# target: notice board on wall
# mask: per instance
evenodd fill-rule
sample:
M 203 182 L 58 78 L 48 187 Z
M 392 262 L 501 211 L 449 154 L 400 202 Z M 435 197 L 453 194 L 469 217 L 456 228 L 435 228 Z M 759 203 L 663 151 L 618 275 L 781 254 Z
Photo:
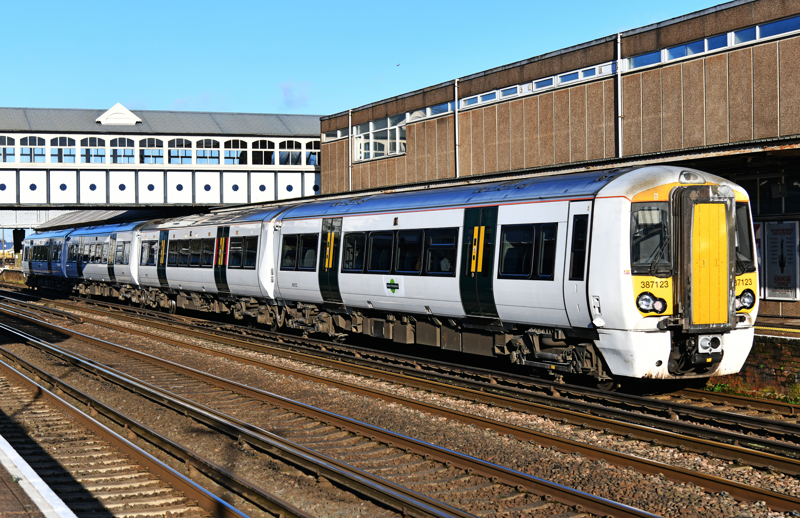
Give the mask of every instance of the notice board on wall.
M 798 231 L 798 222 L 765 222 L 763 227 L 764 265 L 765 299 L 795 301 L 800 300 L 800 296 L 798 284 Z

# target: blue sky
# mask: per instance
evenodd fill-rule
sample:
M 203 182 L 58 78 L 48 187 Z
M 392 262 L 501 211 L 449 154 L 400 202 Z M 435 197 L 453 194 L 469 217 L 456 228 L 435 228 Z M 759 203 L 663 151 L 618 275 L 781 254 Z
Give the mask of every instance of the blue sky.
M 712 2 L 676 0 L 669 2 L 609 1 L 512 2 L 507 0 L 476 2 L 440 2 L 422 1 L 360 2 L 173 1 L 97 2 L 81 1 L 11 2 L 4 6 L 5 76 L 0 84 L 1 107 L 108 108 L 118 101 L 131 109 L 216 111 L 271 113 L 330 114 L 462 76 L 716 5 Z

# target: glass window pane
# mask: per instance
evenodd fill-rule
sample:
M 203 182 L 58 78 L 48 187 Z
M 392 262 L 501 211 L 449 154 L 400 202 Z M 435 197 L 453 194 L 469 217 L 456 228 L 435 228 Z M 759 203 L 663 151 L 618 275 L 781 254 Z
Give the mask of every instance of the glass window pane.
M 584 78 L 594 76 L 596 75 L 596 69 L 594 68 L 590 68 L 592 69 L 589 69 L 582 71 L 582 77 Z
M 727 34 L 723 34 L 718 36 L 713 37 L 706 40 L 707 46 L 707 50 L 711 51 L 720 48 L 726 47 L 728 44 L 728 38 Z
M 751 28 L 738 31 L 734 32 L 734 44 L 738 44 L 750 41 L 756 40 L 756 27 Z
M 565 74 L 561 76 L 559 78 L 562 83 L 571 81 L 579 79 L 579 75 L 578 71 L 573 73 Z
M 202 243 L 200 239 L 191 239 L 191 245 L 190 266 L 199 266 L 202 249 Z
M 363 271 L 365 252 L 365 234 L 357 233 L 359 234 L 346 234 L 344 240 L 344 246 L 342 264 L 342 271 Z
M 553 85 L 553 80 L 554 79 L 551 78 L 539 81 L 538 81 L 534 83 L 536 89 L 538 89 L 548 87 Z
M 421 231 L 406 231 L 398 233 L 397 254 L 395 268 L 397 272 L 412 273 L 419 273 L 421 269 L 423 238 Z
M 294 235 L 288 235 L 283 237 L 283 243 L 281 257 L 281 270 L 294 270 L 296 265 L 297 257 L 298 236 Z
M 703 39 L 699 41 L 690 43 L 686 45 L 686 55 L 689 56 L 696 54 L 701 53 L 705 51 L 705 44 Z
M 760 38 L 764 38 L 797 30 L 800 30 L 800 17 L 796 17 L 765 24 L 760 26 Z
M 478 98 L 477 97 L 473 97 L 473 98 L 466 99 L 462 102 L 465 106 L 469 106 L 477 103 L 478 102 Z
M 355 134 L 360 135 L 360 134 L 369 133 L 370 129 L 369 127 L 369 123 L 362 123 L 364 124 L 357 125 L 355 128 Z
M 687 49 L 687 45 L 682 45 L 667 49 L 667 60 L 671 60 L 687 56 L 686 55 Z
M 247 269 L 254 269 L 256 265 L 257 260 L 258 244 L 258 236 L 249 236 L 244 238 L 244 262 L 243 267 Z
M 539 241 L 539 264 L 538 273 L 540 277 L 547 277 L 552 278 L 554 273 L 555 267 L 556 240 L 557 230 L 557 224 L 544 224 L 541 229 Z
M 426 271 L 428 274 L 441 275 L 453 275 L 455 271 L 456 257 L 457 252 L 456 243 L 459 229 L 451 228 L 449 229 L 430 229 L 426 231 L 426 243 L 427 247 L 426 264 Z
M 374 121 L 372 121 L 372 128 L 373 130 L 377 130 L 385 128 L 388 126 L 388 119 L 384 118 L 383 119 L 379 119 Z
M 406 120 L 406 115 L 404 114 L 399 114 L 401 115 L 397 115 L 390 117 L 389 118 L 389 125 L 391 126 L 395 126 L 399 124 L 400 124 Z
M 370 254 L 368 270 L 379 272 L 389 272 L 391 267 L 391 262 L 393 238 L 393 233 L 372 233 L 369 238 L 369 250 Z
M 212 266 L 214 261 L 214 257 L 215 239 L 212 238 L 208 239 L 202 239 L 202 247 L 201 266 Z
M 505 97 L 510 95 L 514 95 L 518 93 L 518 89 L 515 85 L 515 87 L 507 88 L 502 90 L 501 93 L 501 97 Z
M 315 270 L 316 268 L 317 249 L 318 241 L 318 234 L 305 234 L 300 236 L 300 259 L 298 269 L 305 270 Z
M 497 96 L 495 92 L 490 92 L 492 93 L 485 94 L 480 97 L 481 102 L 484 102 L 496 99 Z
M 635 57 L 629 59 L 630 68 L 633 69 L 654 64 L 661 63 L 661 52 L 659 51 L 654 52 Z
M 430 108 L 432 116 L 444 113 L 447 113 L 449 110 L 449 103 L 445 103 L 434 106 Z
M 167 266 L 177 266 L 178 262 L 178 253 L 180 245 L 179 241 L 173 240 L 174 241 L 169 241 L 168 246 Z
M 533 253 L 533 226 L 529 225 L 522 226 L 509 226 L 502 229 L 500 256 L 500 274 L 505 275 L 523 277 L 528 277 L 531 272 Z
M 385 155 L 388 151 L 388 130 L 382 130 L 374 133 L 373 136 L 373 157 L 381 157 Z
M 228 268 L 242 268 L 243 252 L 243 238 L 240 237 L 230 238 L 230 243 L 228 255 Z

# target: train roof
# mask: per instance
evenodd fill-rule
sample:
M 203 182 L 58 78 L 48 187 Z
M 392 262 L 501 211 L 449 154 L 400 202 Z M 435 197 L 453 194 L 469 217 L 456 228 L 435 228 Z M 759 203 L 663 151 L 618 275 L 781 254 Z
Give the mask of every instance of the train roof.
M 115 224 L 97 225 L 77 228 L 72 230 L 70 237 L 76 237 L 88 235 L 104 235 L 113 233 L 138 230 L 137 229 L 147 222 L 145 221 L 134 221 L 132 222 L 126 222 Z
M 564 198 L 593 197 L 612 180 L 635 168 L 617 168 L 601 171 L 541 176 L 501 182 L 373 195 L 325 201 L 317 201 L 293 207 L 282 215 L 281 219 L 301 219 L 384 212 L 398 212 L 421 209 L 430 209 L 520 202 Z
M 231 209 L 210 214 L 203 214 L 180 217 L 159 221 L 150 222 L 141 228 L 143 230 L 170 229 L 207 225 L 210 226 L 253 223 L 258 223 L 267 219 L 271 219 L 280 212 L 286 209 L 287 205 L 282 206 L 260 207 L 254 207 Z
M 25 237 L 23 242 L 41 239 L 55 239 L 62 238 L 66 237 L 69 233 L 74 231 L 74 229 L 61 229 L 59 230 L 50 231 L 44 232 L 38 232 Z

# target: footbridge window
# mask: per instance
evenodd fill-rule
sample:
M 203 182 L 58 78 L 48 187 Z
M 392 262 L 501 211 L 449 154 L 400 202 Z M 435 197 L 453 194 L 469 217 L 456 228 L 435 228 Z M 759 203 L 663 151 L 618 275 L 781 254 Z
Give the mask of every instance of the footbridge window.
M 74 139 L 66 137 L 55 137 L 50 140 L 51 154 L 51 163 L 76 163 L 76 151 L 75 147 L 76 143 Z
M 105 163 L 105 146 L 106 144 L 104 139 L 93 137 L 88 138 L 81 139 L 81 163 Z
M 131 164 L 135 163 L 134 152 L 134 143 L 133 139 L 119 138 L 111 140 L 111 155 L 112 163 L 119 164 Z
M 196 154 L 197 164 L 203 164 L 218 165 L 220 162 L 220 145 L 219 141 L 211 139 L 205 139 L 197 141 L 197 149 Z
M 253 165 L 275 165 L 275 143 L 267 140 L 258 140 L 253 143 L 252 159 Z
M 20 144 L 22 146 L 20 152 L 20 163 L 45 163 L 45 140 L 40 137 L 31 136 L 22 138 Z
M 148 138 L 139 140 L 139 150 L 140 164 L 164 164 L 163 142 L 162 140 L 153 138 Z
M 0 147 L 2 150 L 2 162 L 9 163 L 15 162 L 15 138 L 2 136 L 0 139 Z
M 173 139 L 169 141 L 169 164 L 192 164 L 192 142 L 187 139 L 179 138 L 177 139 Z

